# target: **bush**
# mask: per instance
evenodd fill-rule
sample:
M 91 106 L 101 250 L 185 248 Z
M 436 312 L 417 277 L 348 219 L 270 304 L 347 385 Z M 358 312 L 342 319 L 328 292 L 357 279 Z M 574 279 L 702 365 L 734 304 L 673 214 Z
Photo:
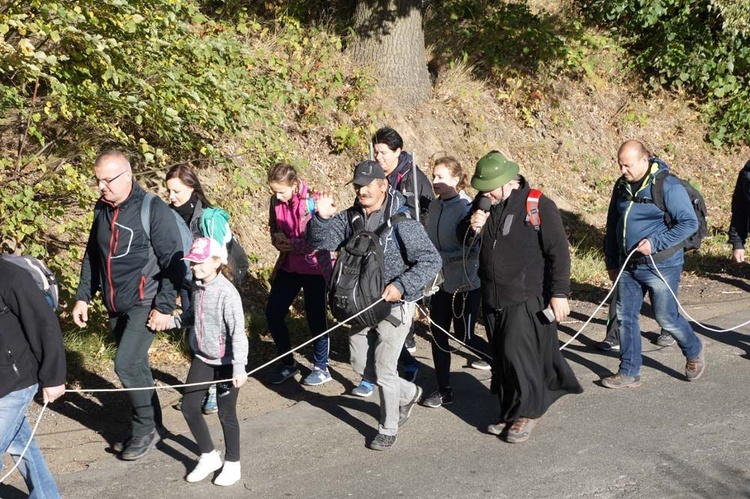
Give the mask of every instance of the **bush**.
M 650 84 L 690 93 L 700 100 L 707 120 L 710 124 L 709 140 L 716 146 L 743 141 L 750 144 L 750 39 L 747 28 L 750 10 L 746 2 L 712 2 L 708 0 L 584 0 L 579 2 L 582 11 L 591 20 L 610 29 L 623 40 L 635 55 L 635 63 L 648 75 Z

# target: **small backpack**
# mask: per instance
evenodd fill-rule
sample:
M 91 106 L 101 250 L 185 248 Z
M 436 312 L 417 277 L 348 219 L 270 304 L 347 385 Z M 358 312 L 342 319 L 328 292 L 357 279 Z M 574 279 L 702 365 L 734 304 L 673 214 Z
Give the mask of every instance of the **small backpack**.
M 527 220 L 536 232 L 540 232 L 541 220 L 538 207 L 540 198 L 542 195 L 542 191 L 535 189 L 530 189 L 529 193 L 527 196 L 526 202 Z
M 397 212 L 375 231 L 367 231 L 361 212 L 355 208 L 350 208 L 348 212 L 354 233 L 340 250 L 330 281 L 329 304 L 333 317 L 339 321 L 344 321 L 365 309 L 380 299 L 387 284 L 385 279 L 384 252 L 380 240 L 381 235 L 388 229 L 405 220 L 411 219 L 404 206 L 402 211 Z M 392 304 L 382 301 L 350 321 L 350 325 L 374 327 L 389 316 Z
M 174 210 L 170 209 L 179 230 L 183 251 L 183 257 L 189 253 L 193 240 L 193 236 L 191 230 L 179 214 Z M 151 193 L 146 193 L 142 201 L 140 216 L 142 225 L 149 244 L 151 243 L 150 229 L 151 207 L 156 196 Z M 189 266 L 189 262 L 183 260 L 184 269 L 183 286 L 189 286 L 192 281 L 192 273 Z
M 227 252 L 227 261 L 232 272 L 232 281 L 236 288 L 240 291 L 245 276 L 249 268 L 249 261 L 246 252 L 229 228 L 230 215 L 226 211 L 220 208 L 211 206 L 203 209 L 200 221 L 200 228 L 201 232 L 204 236 L 209 237 L 226 246 Z
M 5 254 L 0 256 L 5 261 L 15 265 L 23 269 L 29 273 L 36 284 L 44 294 L 49 304 L 53 310 L 57 310 L 59 306 L 59 289 L 57 280 L 55 274 L 40 260 L 34 257 L 26 255 L 21 255 Z

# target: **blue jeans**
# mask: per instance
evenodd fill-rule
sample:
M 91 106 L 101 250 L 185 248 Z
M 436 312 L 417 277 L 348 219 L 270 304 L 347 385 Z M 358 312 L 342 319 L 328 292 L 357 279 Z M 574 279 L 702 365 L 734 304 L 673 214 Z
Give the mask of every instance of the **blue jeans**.
M 662 281 L 654 268 L 648 265 L 639 265 L 623 272 L 618 286 L 617 314 L 620 332 L 621 361 L 618 374 L 629 376 L 639 376 L 642 365 L 642 350 L 639 319 L 640 312 L 645 294 L 649 294 L 656 321 L 662 329 L 668 331 L 674 338 L 687 359 L 698 357 L 702 344 L 686 319 L 679 314 L 677 302 L 670 292 L 666 284 L 677 295 L 682 269 L 682 265 L 658 269 L 666 281 Z
M 39 386 L 35 384 L 30 387 L 12 392 L 0 398 L 0 449 L 9 453 L 16 462 L 31 437 L 31 428 L 25 416 L 27 410 Z M 32 440 L 18 468 L 24 479 L 30 494 L 30 499 L 45 498 L 59 498 L 60 494 L 35 440 Z M 2 461 L 0 461 L 0 476 L 2 473 Z
M 286 321 L 290 307 L 301 289 L 304 293 L 304 304 L 307 321 L 312 336 L 316 336 L 327 329 L 326 283 L 322 275 L 291 273 L 282 270 L 278 270 L 272 284 L 266 309 L 266 319 L 279 355 L 289 352 L 292 348 L 290 336 Z M 324 335 L 313 342 L 314 351 L 313 356 L 315 367 L 327 371 L 329 354 L 329 335 Z M 293 354 L 289 354 L 281 359 L 282 363 L 288 366 L 295 365 Z

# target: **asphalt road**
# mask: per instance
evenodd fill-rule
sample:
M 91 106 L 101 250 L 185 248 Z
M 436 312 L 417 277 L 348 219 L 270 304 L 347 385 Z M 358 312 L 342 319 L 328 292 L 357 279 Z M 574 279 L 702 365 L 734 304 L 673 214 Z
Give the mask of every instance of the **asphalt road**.
M 466 368 L 463 357 L 453 356 L 455 403 L 447 408 L 431 409 L 419 406 L 399 433 L 396 445 L 386 453 L 368 450 L 364 443 L 376 434 L 377 395 L 365 400 L 346 394 L 331 397 L 315 396 L 284 409 L 242 421 L 243 482 L 228 488 L 217 487 L 209 481 L 189 485 L 183 478 L 194 463 L 196 448 L 187 434 L 169 438 L 161 448 L 136 463 L 103 458 L 84 471 L 56 477 L 64 498 L 76 498 L 294 497 L 305 498 L 371 497 L 554 498 L 750 497 L 750 327 L 727 333 L 701 332 L 707 346 L 707 373 L 695 383 L 684 381 L 684 359 L 676 346 L 661 348 L 654 345 L 656 322 L 644 319 L 644 353 L 643 386 L 637 389 L 608 390 L 598 385 L 598 379 L 617 369 L 618 357 L 593 350 L 593 340 L 583 337 L 572 344 L 565 354 L 585 390 L 583 394 L 565 396 L 553 405 L 525 444 L 512 445 L 482 431 L 497 416 L 498 402 L 489 392 L 489 373 Z M 750 300 L 733 294 L 732 301 L 692 306 L 689 310 L 699 320 L 714 327 L 730 327 L 750 319 Z M 434 372 L 428 366 L 421 371 L 417 382 L 427 390 L 433 387 Z M 574 323 L 561 326 L 561 341 L 581 325 Z M 222 450 L 220 428 L 215 418 L 212 431 Z M 596 340 L 603 335 L 601 324 L 589 335 Z M 8 486 L 0 491 L 0 497 L 16 497 Z

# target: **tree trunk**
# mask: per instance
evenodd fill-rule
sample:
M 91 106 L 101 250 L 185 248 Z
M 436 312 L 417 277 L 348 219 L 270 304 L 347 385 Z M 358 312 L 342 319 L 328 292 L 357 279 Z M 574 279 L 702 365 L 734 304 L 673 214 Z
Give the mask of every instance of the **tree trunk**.
M 357 0 L 354 16 L 355 38 L 349 50 L 354 61 L 362 66 L 371 68 L 378 81 L 378 86 L 385 95 L 398 105 L 409 107 L 415 106 L 427 100 L 431 92 L 431 84 L 427 67 L 421 4 L 422 0 Z

